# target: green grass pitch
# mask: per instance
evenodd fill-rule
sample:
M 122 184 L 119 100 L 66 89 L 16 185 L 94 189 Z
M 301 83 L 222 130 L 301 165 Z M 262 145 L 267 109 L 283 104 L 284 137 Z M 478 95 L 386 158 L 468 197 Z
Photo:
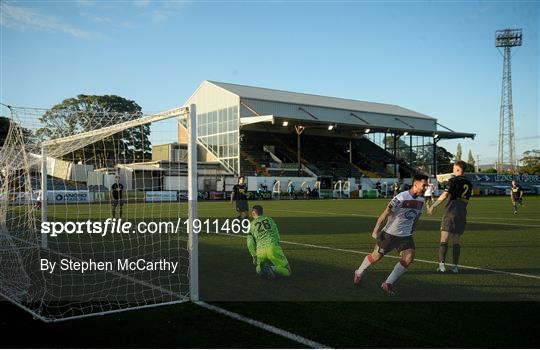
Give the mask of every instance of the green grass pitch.
M 417 248 L 416 260 L 396 286 L 397 297 L 387 297 L 378 287 L 397 261 L 393 252 L 368 270 L 362 288 L 352 286 L 352 273 L 375 243 L 370 234 L 376 219 L 388 200 L 334 200 L 292 201 L 288 200 L 253 202 L 264 206 L 265 214 L 273 217 L 279 225 L 284 250 L 294 272 L 290 278 L 270 281 L 261 279 L 256 275 L 243 237 L 206 234 L 200 235 L 200 291 L 201 299 L 251 318 L 276 326 L 332 347 L 512 347 L 535 345 L 534 332 L 527 331 L 540 320 L 540 197 L 528 196 L 517 215 L 513 215 L 509 197 L 472 198 L 469 206 L 468 225 L 462 240 L 461 274 L 435 274 L 438 251 L 439 228 L 442 206 L 433 216 L 423 215 L 414 236 Z M 301 345 L 190 304 L 136 311 L 57 324 L 42 324 L 7 302 L 0 302 L 2 317 L 0 330 L 8 336 L 7 343 L 13 346 L 116 347 L 296 347 Z M 50 206 L 50 220 L 76 216 L 80 218 L 106 218 L 110 209 L 108 205 Z M 127 204 L 124 217 L 134 219 L 144 213 L 155 213 L 154 218 L 171 219 L 185 210 L 184 204 Z M 200 218 L 231 218 L 234 214 L 233 205 L 227 202 L 201 202 L 198 206 Z M 32 329 L 36 337 L 19 338 L 13 330 L 21 328 Z M 171 235 L 169 239 L 186 239 Z

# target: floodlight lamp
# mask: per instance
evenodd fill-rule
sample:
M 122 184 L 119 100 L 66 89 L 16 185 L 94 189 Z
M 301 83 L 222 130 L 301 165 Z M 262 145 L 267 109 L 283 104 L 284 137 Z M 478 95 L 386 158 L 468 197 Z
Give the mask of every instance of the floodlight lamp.
M 286 126 L 284 127 L 288 126 L 288 121 L 283 121 L 282 126 Z
M 334 125 L 329 125 L 328 128 L 329 132 L 330 131 L 334 129 Z
M 365 134 L 371 133 L 369 132 L 372 131 L 368 128 L 366 129 L 365 130 Z
M 495 44 L 496 47 L 514 47 L 522 45 L 522 29 L 514 29 L 509 28 L 501 30 L 497 30 L 495 36 L 496 41 Z

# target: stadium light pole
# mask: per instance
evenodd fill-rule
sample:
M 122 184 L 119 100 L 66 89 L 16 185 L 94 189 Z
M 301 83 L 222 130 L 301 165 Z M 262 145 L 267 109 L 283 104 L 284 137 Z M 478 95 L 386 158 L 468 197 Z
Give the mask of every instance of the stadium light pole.
M 188 244 L 190 255 L 190 296 L 192 301 L 199 301 L 198 259 L 198 235 L 194 230 L 193 224 L 195 219 L 197 219 L 197 206 L 198 192 L 197 185 L 198 179 L 197 174 L 197 148 L 196 105 L 191 103 L 189 110 L 188 141 L 188 236 Z
M 504 49 L 504 54 L 502 87 L 499 124 L 499 139 L 498 152 L 497 169 L 500 173 L 505 170 L 505 164 L 510 172 L 516 174 L 517 166 L 515 151 L 514 122 L 512 95 L 511 57 L 511 48 L 521 46 L 522 44 L 522 29 L 512 29 L 508 28 L 501 30 L 497 30 L 495 34 L 495 47 Z

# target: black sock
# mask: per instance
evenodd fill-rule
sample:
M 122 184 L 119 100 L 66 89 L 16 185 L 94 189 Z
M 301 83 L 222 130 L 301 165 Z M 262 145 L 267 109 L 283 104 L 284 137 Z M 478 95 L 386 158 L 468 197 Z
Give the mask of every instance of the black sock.
M 443 263 L 445 262 L 448 249 L 448 243 L 440 243 L 439 254 L 439 260 L 442 264 Z
M 453 263 L 454 265 L 458 265 L 459 264 L 460 252 L 460 244 L 454 244 L 453 247 Z

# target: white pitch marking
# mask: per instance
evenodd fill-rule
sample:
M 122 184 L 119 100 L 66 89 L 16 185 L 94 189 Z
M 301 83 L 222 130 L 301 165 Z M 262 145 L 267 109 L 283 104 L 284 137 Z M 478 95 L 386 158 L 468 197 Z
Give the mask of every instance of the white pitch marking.
M 298 335 L 282 329 L 273 326 L 241 315 L 216 306 L 198 300 L 195 304 L 210 310 L 232 318 L 264 330 L 286 338 L 311 348 L 320 349 L 327 349 L 331 347 L 329 347 Z
M 343 252 L 355 254 L 366 255 L 371 254 L 371 252 L 364 252 L 355 250 L 338 248 L 318 245 L 306 243 L 287 241 L 282 240 L 279 242 L 287 244 L 295 245 L 313 248 Z M 500 270 L 491 269 L 478 267 L 463 265 L 457 265 L 462 268 L 482 271 L 500 274 L 504 274 L 514 276 L 536 279 L 540 280 L 540 276 L 518 273 L 509 272 Z M 414 258 L 414 262 L 415 261 L 438 265 L 438 262 Z M 245 236 L 233 234 L 221 233 L 213 233 L 226 236 L 232 236 L 236 237 L 245 238 Z M 397 256 L 387 255 L 386 257 L 397 259 L 401 258 Z

